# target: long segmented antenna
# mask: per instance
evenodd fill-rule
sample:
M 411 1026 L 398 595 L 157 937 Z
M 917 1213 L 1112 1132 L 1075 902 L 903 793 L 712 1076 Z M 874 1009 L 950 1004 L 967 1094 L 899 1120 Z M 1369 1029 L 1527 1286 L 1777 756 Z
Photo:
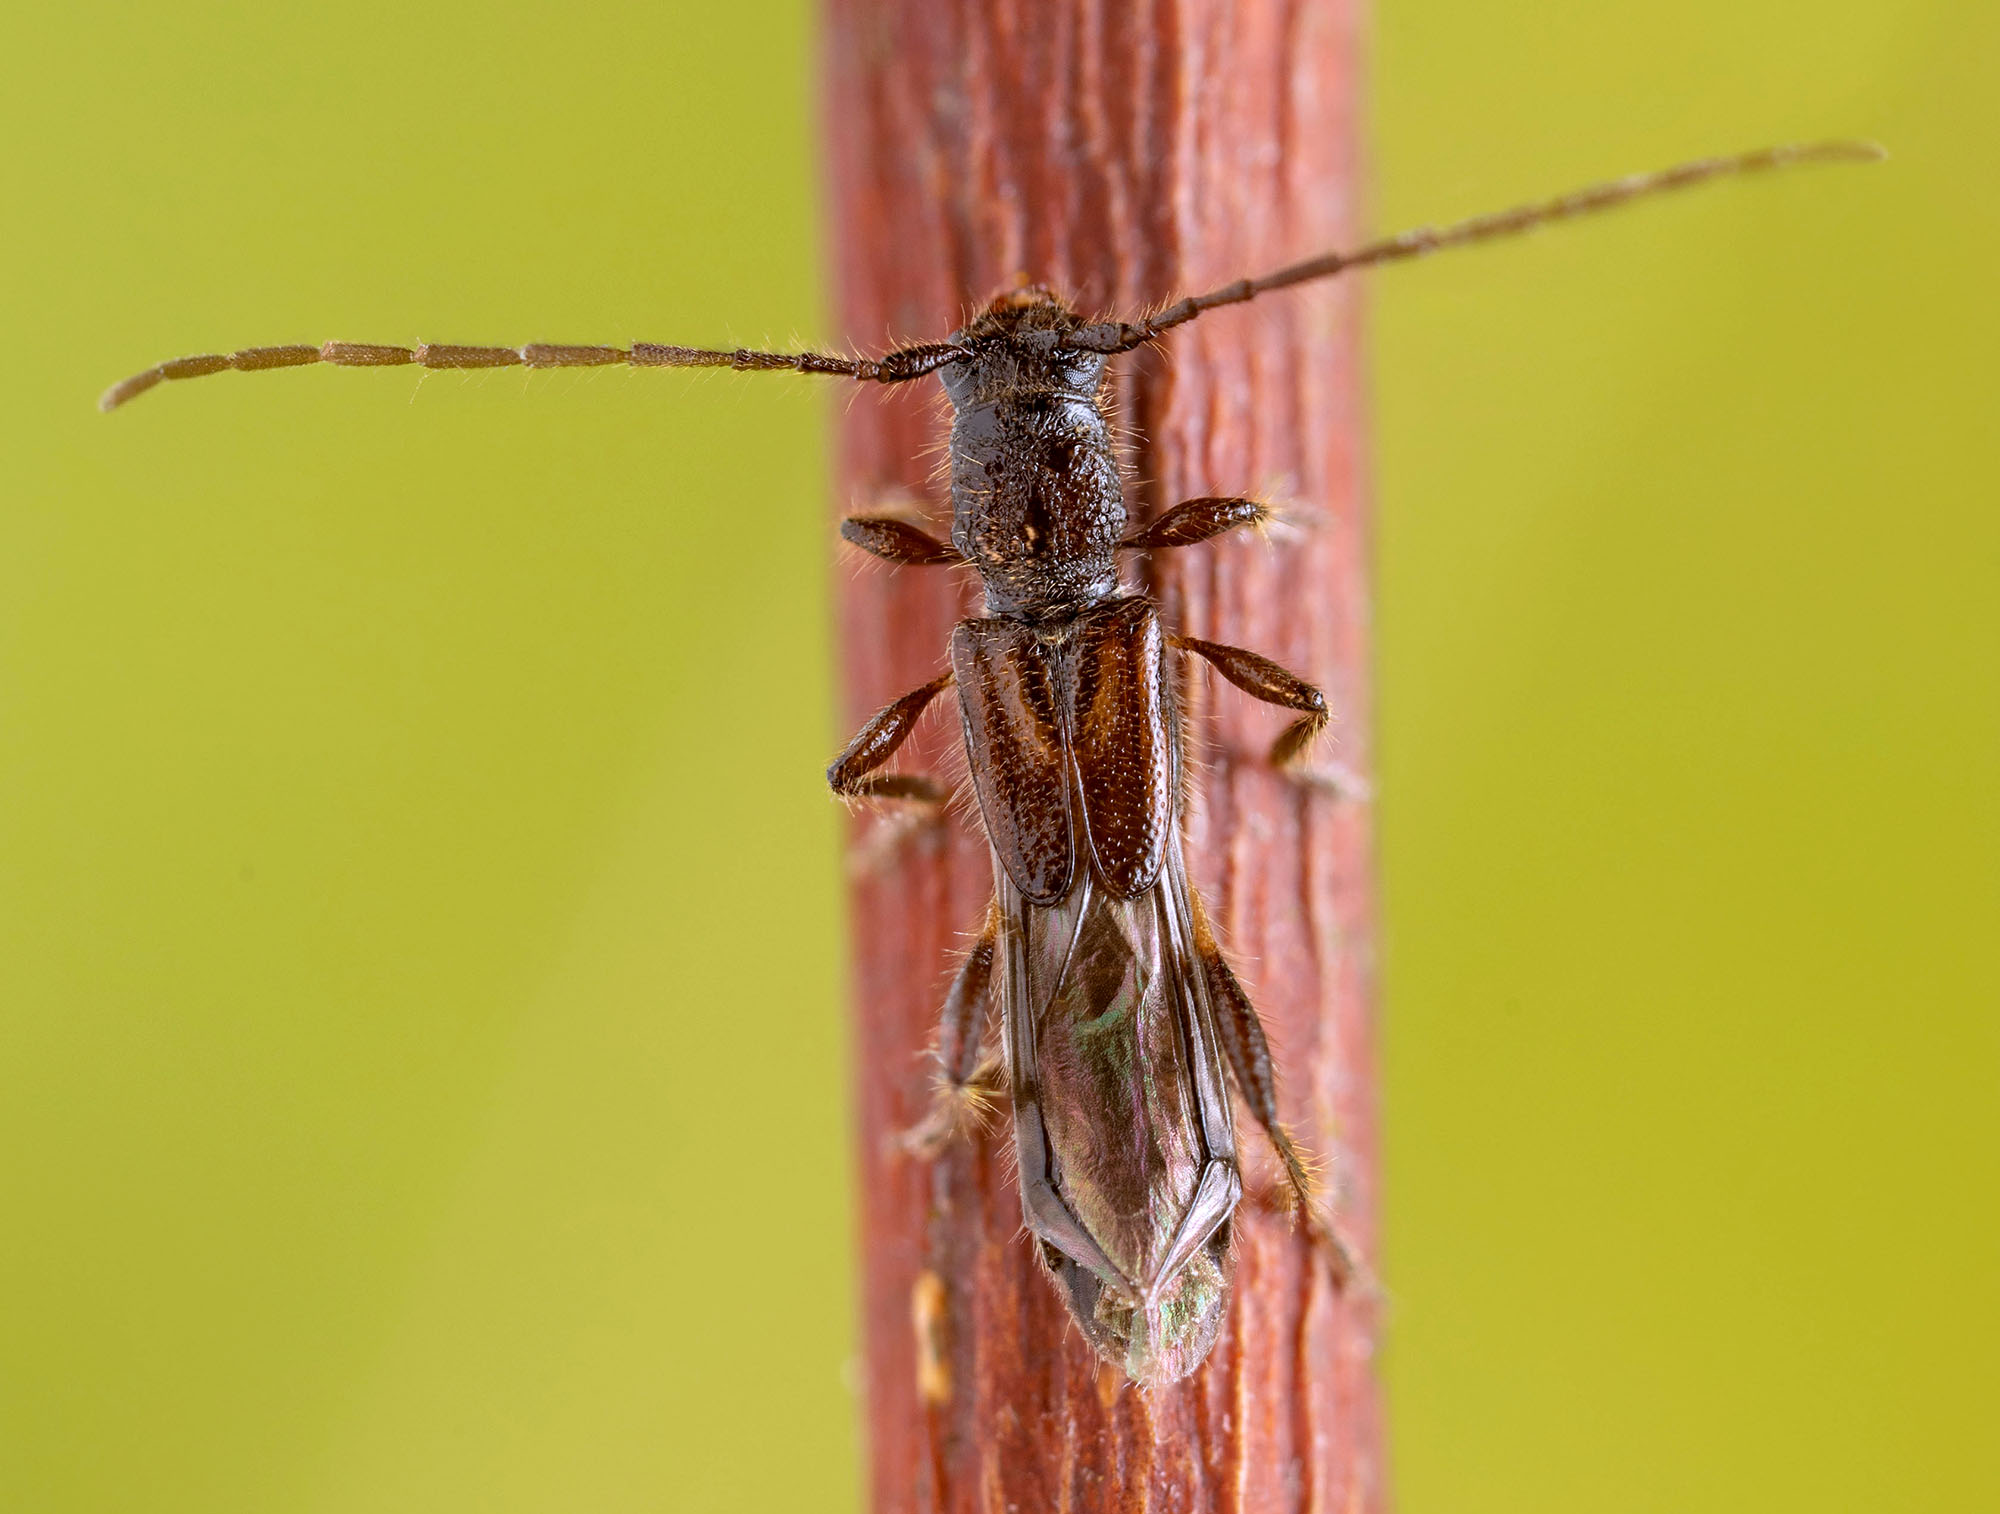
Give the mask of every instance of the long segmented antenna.
M 1183 299 L 1138 322 L 1092 323 L 1062 336 L 1059 346 L 1108 354 L 1129 351 L 1214 308 L 1247 302 L 1263 294 L 1362 268 L 1522 233 L 1542 225 L 1608 209 L 1640 198 L 1717 179 L 1810 163 L 1881 160 L 1888 155 L 1879 145 L 1864 141 L 1829 141 L 1778 146 L 1732 156 L 1702 159 L 1599 184 L 1560 197 L 1466 220 L 1443 228 L 1423 227 L 1346 252 L 1333 252 Z M 350 367 L 418 366 L 433 370 L 521 367 L 539 369 L 625 365 L 636 367 L 725 367 L 740 371 L 785 370 L 885 383 L 910 381 L 974 355 L 968 348 L 949 342 L 913 345 L 873 359 L 809 352 L 705 349 L 641 343 L 630 347 L 542 344 L 509 347 L 421 344 L 414 347 L 329 342 L 319 345 L 271 346 L 176 358 L 112 385 L 100 398 L 100 409 L 113 410 L 161 383 L 229 371 L 249 372 L 322 363 Z
M 1177 301 L 1142 321 L 1091 324 L 1067 335 L 1061 346 L 1105 353 L 1126 352 L 1214 308 L 1246 302 L 1265 293 L 1367 267 L 1419 257 L 1436 251 L 1507 237 L 1553 222 L 1590 214 L 1658 193 L 1694 186 L 1711 180 L 1811 163 L 1877 161 L 1889 156 L 1879 144 L 1855 139 L 1777 146 L 1731 156 L 1700 159 L 1599 184 L 1555 198 L 1481 216 L 1440 228 L 1424 226 L 1345 252 L 1332 252 Z
M 160 364 L 113 385 L 99 399 L 100 410 L 111 411 L 164 381 L 193 378 L 225 371 L 251 372 L 323 363 L 351 367 L 419 366 L 431 370 L 475 369 L 517 366 L 542 369 L 627 365 L 635 367 L 725 367 L 740 371 L 788 370 L 804 373 L 839 375 L 866 381 L 896 383 L 922 377 L 970 355 L 967 349 L 948 342 L 911 346 L 871 359 L 808 352 L 784 353 L 745 349 L 719 350 L 642 343 L 629 347 L 535 344 L 512 348 L 421 343 L 415 347 L 329 342 L 319 345 L 256 347 L 231 353 L 188 356 Z

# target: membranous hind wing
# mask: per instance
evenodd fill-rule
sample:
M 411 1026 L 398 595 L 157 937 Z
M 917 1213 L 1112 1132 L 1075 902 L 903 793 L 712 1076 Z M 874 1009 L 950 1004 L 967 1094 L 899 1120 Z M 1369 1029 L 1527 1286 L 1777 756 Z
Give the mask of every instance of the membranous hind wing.
M 1227 1289 L 1228 1220 L 1241 1195 L 1228 1107 L 1204 979 L 1193 955 L 1186 887 L 1175 839 L 1157 882 L 1135 898 L 1120 898 L 1087 873 L 1059 906 L 1035 905 L 999 877 L 1003 924 L 1000 984 L 1024 1214 L 1079 1325 L 1093 1345 L 1137 1383 L 1171 1382 L 1193 1370 L 1212 1349 Z
M 1242 1191 L 1207 981 L 1194 948 L 1193 909 L 1177 836 L 1177 750 L 1158 625 L 1150 602 L 1129 598 L 1084 615 L 1057 634 L 993 620 L 962 625 L 954 645 L 971 764 L 992 846 L 1003 927 L 998 963 L 1023 1208 L 1069 1307 L 1093 1345 L 1137 1382 L 1167 1382 L 1191 1372 L 1211 1350 L 1226 1297 L 1229 1218 Z M 971 681 L 1000 672 L 997 688 Z

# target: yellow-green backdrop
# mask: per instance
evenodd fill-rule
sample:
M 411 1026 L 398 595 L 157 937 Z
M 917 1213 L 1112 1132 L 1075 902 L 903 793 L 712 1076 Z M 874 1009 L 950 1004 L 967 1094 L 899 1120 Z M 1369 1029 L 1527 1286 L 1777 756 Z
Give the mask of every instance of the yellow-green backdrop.
M 817 773 L 842 733 L 829 678 L 825 391 L 807 382 L 657 374 L 225 376 L 98 417 L 100 386 L 163 355 L 266 341 L 829 339 L 817 272 L 808 7 L 196 4 L 10 8 L 0 41 L 0 1509 L 309 1513 L 843 1509 L 857 1498 L 836 820 Z M 1723 0 L 1560 7 L 1381 0 L 1372 80 L 1377 224 L 1453 216 L 1686 155 L 1820 133 L 1879 135 L 1896 161 L 1727 189 L 1379 278 L 1371 323 L 1377 425 L 1391 1394 L 1400 1503 L 1410 1513 L 1994 1508 L 2000 1165 L 2000 620 L 1995 371 L 2000 14 L 1983 0 Z

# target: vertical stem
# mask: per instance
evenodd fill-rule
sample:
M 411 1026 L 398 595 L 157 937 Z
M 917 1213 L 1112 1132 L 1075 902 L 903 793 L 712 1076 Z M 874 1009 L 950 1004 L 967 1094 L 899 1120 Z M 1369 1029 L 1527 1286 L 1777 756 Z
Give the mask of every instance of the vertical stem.
M 933 1024 L 952 962 L 982 918 L 992 879 L 984 842 L 961 817 L 944 834 L 910 841 L 854 880 L 854 972 L 863 1201 L 866 1398 L 874 1510 L 1374 1510 L 1385 1506 L 1372 1305 L 1336 1294 L 1273 1195 L 1279 1178 L 1253 1126 L 1241 1129 L 1250 1199 L 1237 1228 L 1234 1299 L 1220 1345 L 1194 1378 L 1148 1395 L 1100 1368 L 1053 1293 L 1025 1236 L 1002 1126 L 929 1165 L 897 1155 L 891 1136 L 923 1114 Z M 1065 290 L 1084 310 L 1125 313 L 1355 239 L 1358 166 L 1358 0 L 827 0 L 827 109 L 840 333 L 862 344 L 940 336 L 996 290 L 1024 277 Z M 1115 393 L 1129 439 L 1135 519 L 1197 494 L 1256 493 L 1300 508 L 1312 529 L 1277 545 L 1235 540 L 1163 556 L 1150 585 L 1178 629 L 1262 650 L 1325 685 L 1338 716 L 1331 753 L 1352 771 L 1369 768 L 1368 577 L 1355 292 L 1334 284 L 1208 315 L 1152 351 L 1118 360 Z M 1186 691 L 1198 780 L 1189 827 L 1190 864 L 1273 1035 L 1287 1120 L 1328 1163 L 1344 1229 L 1369 1257 L 1375 1245 L 1375 1116 L 1369 1016 L 1373 961 L 1369 818 L 1364 805 L 1288 784 L 1261 761 L 1279 718 L 1197 673 Z M 977 610 L 976 587 L 938 569 L 849 575 L 841 596 L 848 713 L 856 719 L 936 674 L 953 621 Z M 840 507 L 904 495 L 945 518 L 935 475 L 943 409 L 934 392 L 860 395 L 842 418 Z M 907 766 L 957 772 L 955 719 L 925 729 Z M 940 1370 L 921 1371 L 917 1316 L 929 1321 Z

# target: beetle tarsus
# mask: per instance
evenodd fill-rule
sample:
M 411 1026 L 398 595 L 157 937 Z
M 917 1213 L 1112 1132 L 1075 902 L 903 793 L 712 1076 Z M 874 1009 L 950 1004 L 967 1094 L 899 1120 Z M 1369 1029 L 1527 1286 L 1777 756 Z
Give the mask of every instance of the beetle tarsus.
M 895 1143 L 905 1154 L 917 1160 L 932 1161 L 957 1139 L 972 1130 L 988 1128 L 1002 1083 L 1001 1063 L 996 1055 L 984 1060 L 970 1077 L 961 1082 L 941 1077 L 934 1088 L 930 1107 L 922 1120 L 898 1133 Z
M 847 854 L 847 874 L 856 880 L 874 877 L 886 871 L 907 845 L 918 842 L 931 843 L 944 834 L 946 817 L 955 791 L 930 778 L 911 774 L 905 782 L 920 793 L 869 793 L 860 797 L 887 800 L 890 808 L 871 822 Z
M 955 975 L 940 1011 L 936 1053 L 937 1078 L 931 1107 L 925 1118 L 899 1135 L 898 1143 L 906 1153 L 921 1159 L 934 1159 L 952 1139 L 972 1125 L 982 1125 L 1002 1082 L 999 1057 L 986 1049 L 986 1033 L 991 1007 L 991 984 L 1001 920 L 996 903 L 989 903 L 980 934 Z
M 1373 784 L 1358 771 L 1342 763 L 1327 759 L 1312 761 L 1301 760 L 1284 769 L 1285 776 L 1302 787 L 1324 793 L 1341 802 L 1364 804 L 1372 802 L 1374 795 Z

